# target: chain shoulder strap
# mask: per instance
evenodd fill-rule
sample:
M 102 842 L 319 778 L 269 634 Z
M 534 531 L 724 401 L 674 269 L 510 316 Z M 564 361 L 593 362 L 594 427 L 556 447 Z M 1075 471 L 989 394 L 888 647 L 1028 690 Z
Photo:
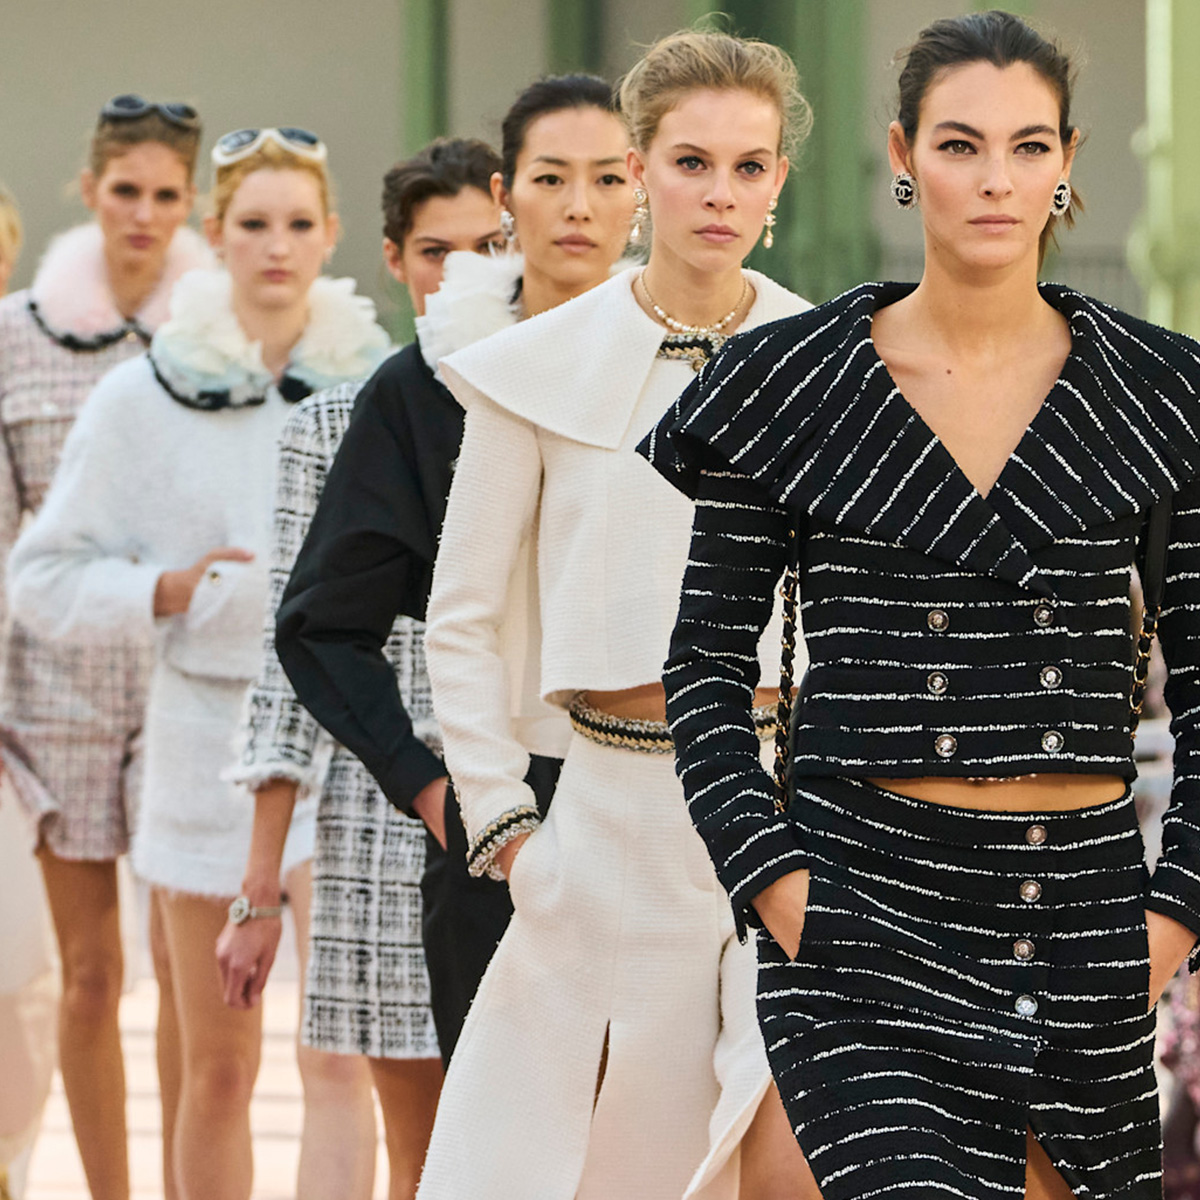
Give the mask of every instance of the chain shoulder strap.
M 1142 580 L 1143 604 L 1142 620 L 1137 641 L 1130 698 L 1130 734 L 1135 735 L 1140 721 L 1144 704 L 1154 639 L 1156 635 L 1165 591 L 1167 554 L 1169 542 L 1172 497 L 1170 493 L 1156 501 L 1150 510 L 1147 527 L 1145 558 L 1145 567 Z
M 774 783 L 775 787 L 774 806 L 778 813 L 786 812 L 788 805 L 788 782 L 789 748 L 797 625 L 796 618 L 798 582 L 798 566 L 794 555 L 783 575 L 780 592 L 783 602 L 783 628 L 781 637 L 780 680 L 775 737 Z M 793 529 L 789 531 L 794 551 L 798 553 L 797 531 Z

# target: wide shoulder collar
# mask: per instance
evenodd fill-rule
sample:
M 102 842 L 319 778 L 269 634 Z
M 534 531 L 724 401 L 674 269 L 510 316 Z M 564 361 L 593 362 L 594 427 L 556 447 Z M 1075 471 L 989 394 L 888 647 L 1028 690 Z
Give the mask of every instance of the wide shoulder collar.
M 555 308 L 494 335 L 441 360 L 439 368 L 452 392 L 465 408 L 481 397 L 553 433 L 605 449 L 616 449 L 622 442 L 666 331 L 643 311 L 633 295 L 633 282 L 640 267 L 622 271 L 604 283 Z M 757 296 L 747 320 L 756 325 L 799 310 L 808 303 L 757 272 L 746 271 Z
M 973 488 L 952 457 L 900 392 L 873 348 L 871 324 L 875 310 L 904 296 L 915 284 L 865 284 L 809 312 L 733 338 L 645 441 L 641 450 L 676 487 L 693 494 L 701 467 L 720 461 L 751 477 L 780 502 L 793 509 L 1044 594 L 1053 592 L 1031 555 L 1053 540 L 1141 511 L 1200 472 L 1200 347 L 1190 339 L 1135 319 L 1068 289 L 1044 284 L 1041 293 L 1069 320 L 1073 347 L 1060 376 L 986 499 Z
M 232 308 L 230 277 L 223 269 L 191 271 L 180 280 L 171 299 L 171 317 L 155 334 L 148 354 L 157 380 L 172 397 L 186 406 L 208 410 L 263 404 L 274 379 L 263 363 L 260 343 L 248 340 Z M 294 402 L 313 392 L 370 374 L 389 352 L 390 343 L 385 331 L 375 322 L 375 306 L 370 299 L 356 294 L 353 279 L 316 279 L 308 292 L 309 320 L 278 387 L 284 398 Z
M 209 247 L 200 236 L 186 226 L 178 228 L 167 251 L 162 277 L 135 316 L 127 319 L 118 309 L 111 290 L 104 254 L 103 234 L 96 222 L 89 222 L 61 233 L 51 240 L 40 262 L 28 295 L 28 312 L 45 334 L 67 349 L 80 352 L 101 350 L 132 335 L 148 343 L 154 331 L 167 319 L 170 295 L 182 275 L 193 269 L 211 267 L 215 261 Z

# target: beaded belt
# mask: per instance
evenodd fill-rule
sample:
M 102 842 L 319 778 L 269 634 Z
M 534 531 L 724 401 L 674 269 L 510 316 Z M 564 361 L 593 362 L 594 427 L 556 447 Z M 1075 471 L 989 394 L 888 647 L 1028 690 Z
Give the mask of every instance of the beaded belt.
M 664 721 L 619 717 L 588 705 L 580 692 L 569 705 L 569 718 L 574 729 L 584 737 L 599 744 L 652 754 L 673 754 L 675 749 L 668 724 Z M 752 713 L 755 729 L 759 739 L 764 741 L 774 737 L 777 723 L 777 712 L 775 704 L 754 707 Z

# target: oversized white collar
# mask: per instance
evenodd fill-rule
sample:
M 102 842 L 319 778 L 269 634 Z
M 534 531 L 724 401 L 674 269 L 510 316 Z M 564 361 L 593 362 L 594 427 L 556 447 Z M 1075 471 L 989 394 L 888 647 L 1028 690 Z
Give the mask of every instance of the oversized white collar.
M 616 449 L 621 443 L 667 331 L 643 311 L 633 295 L 633 283 L 640 267 L 623 271 L 589 291 L 546 312 L 453 353 L 438 364 L 448 386 L 466 409 L 481 396 L 553 433 L 602 448 Z M 804 311 L 810 304 L 756 271 L 745 272 L 757 295 L 742 330 Z

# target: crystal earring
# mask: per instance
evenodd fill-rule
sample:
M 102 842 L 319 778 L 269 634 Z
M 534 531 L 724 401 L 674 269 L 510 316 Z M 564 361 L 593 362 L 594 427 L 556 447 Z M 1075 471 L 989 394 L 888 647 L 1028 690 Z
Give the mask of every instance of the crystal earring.
M 1057 218 L 1063 217 L 1068 211 L 1070 207 L 1073 193 L 1069 182 L 1062 178 L 1055 187 L 1051 207 L 1051 214 Z
M 916 181 L 910 173 L 903 171 L 895 174 L 890 185 L 890 192 L 897 206 L 903 209 L 910 209 L 916 205 L 919 198 L 919 189 Z
M 629 237 L 630 243 L 637 245 L 643 241 L 644 228 L 649 218 L 648 194 L 643 187 L 635 187 L 633 191 L 633 197 L 635 201 L 635 208 L 632 216 Z
M 765 249 L 772 249 L 774 242 L 774 227 L 776 223 L 775 211 L 778 203 L 777 197 L 773 197 L 770 201 L 765 219 L 765 233 L 763 239 L 763 245 Z
M 500 227 L 509 249 L 512 249 L 516 238 L 516 224 L 514 215 L 506 208 L 502 208 L 500 215 Z

